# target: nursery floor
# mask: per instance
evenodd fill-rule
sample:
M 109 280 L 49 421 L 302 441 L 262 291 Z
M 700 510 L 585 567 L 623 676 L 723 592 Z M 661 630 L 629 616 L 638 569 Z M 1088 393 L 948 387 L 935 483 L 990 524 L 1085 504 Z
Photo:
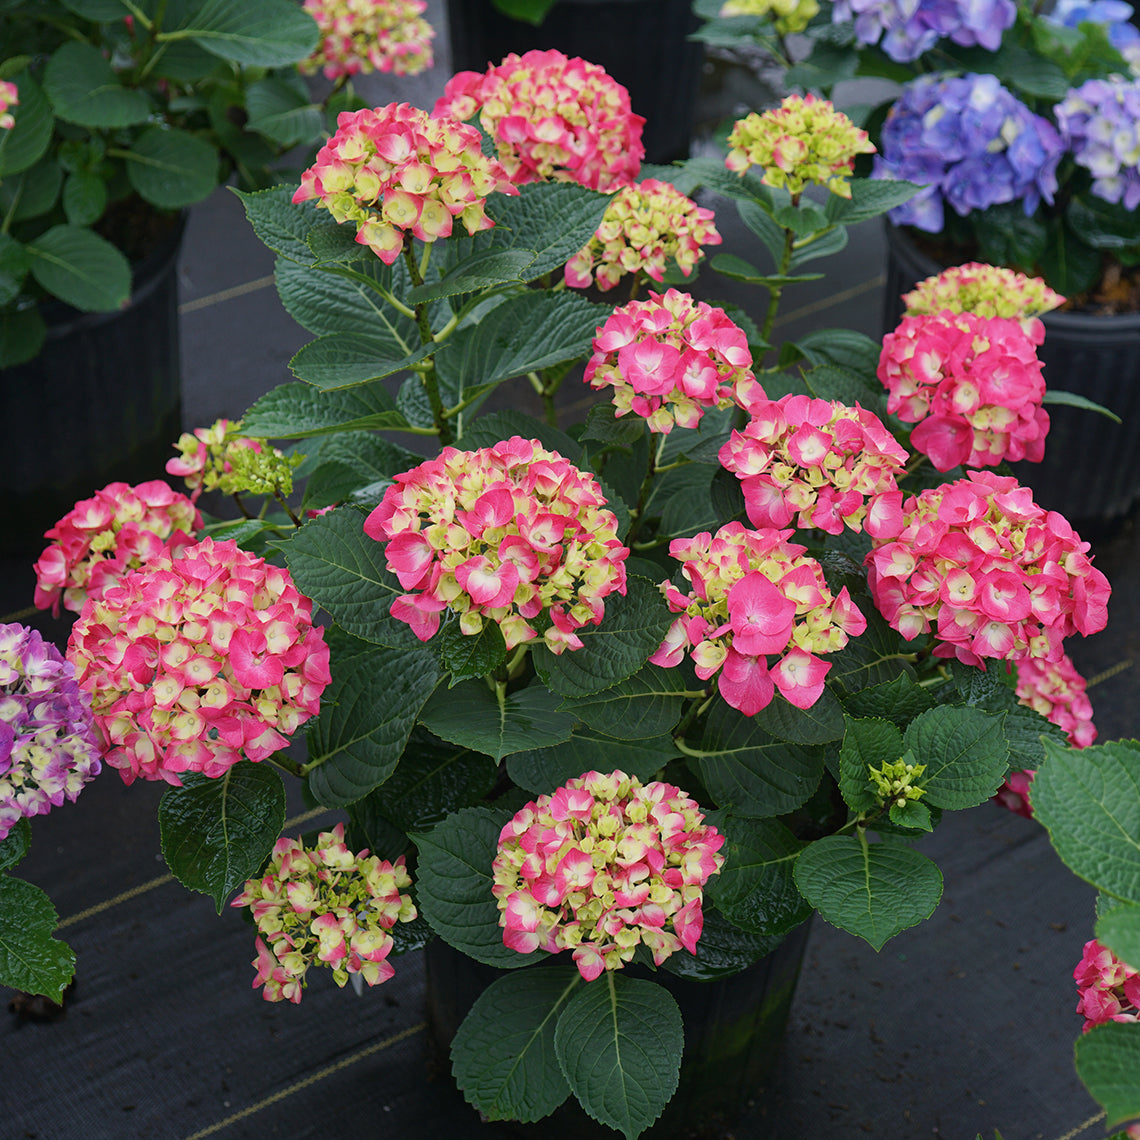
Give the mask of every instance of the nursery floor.
M 167 1140 L 373 1137 L 494 1139 L 510 1135 L 499 1125 L 483 1125 L 456 1093 L 425 1036 L 421 955 L 400 958 L 394 980 L 359 997 L 321 974 L 298 1006 L 265 1003 L 251 988 L 252 933 L 236 913 L 215 914 L 210 900 L 183 890 L 164 870 L 154 809 L 162 789 L 140 783 L 126 789 L 109 770 L 77 802 L 35 822 L 32 854 L 18 872 L 49 891 L 61 915 L 60 934 L 78 953 L 77 979 L 63 1015 L 50 1021 L 0 1009 L 0 1140 Z M 1071 972 L 1093 925 L 1093 891 L 1062 868 L 1040 827 L 993 805 L 951 816 L 922 846 L 946 875 L 945 897 L 930 921 L 895 938 L 880 954 L 818 920 L 813 926 L 781 1064 L 731 1135 L 741 1140 L 992 1138 L 996 1128 L 1006 1140 L 1085 1140 L 1105 1134 L 1096 1107 L 1072 1072 L 1072 1043 L 1081 1030 Z M 260 393 L 288 379 L 287 360 L 306 337 L 285 315 L 271 286 L 272 260 L 246 226 L 236 199 L 223 190 L 193 211 L 180 273 L 186 427 L 237 416 Z M 1140 536 L 1131 521 L 1095 543 L 1096 559 L 1115 586 L 1108 631 L 1070 647 L 1079 669 L 1097 681 L 1092 694 L 1102 739 L 1137 735 L 1140 700 Z M 832 325 L 880 334 L 884 251 L 878 228 L 858 228 L 820 286 L 806 286 L 778 329 L 781 336 Z M 22 619 L 62 642 L 68 625 L 30 612 L 31 557 L 0 562 L 0 621 Z M 399 99 L 429 107 L 445 78 L 446 46 L 440 67 L 421 80 L 375 82 L 375 103 Z M 337 819 L 305 812 L 292 802 L 292 831 Z M 706 98 L 732 113 L 733 89 L 722 84 Z M 744 253 L 730 223 L 717 217 L 728 248 Z M 442 27 L 439 0 L 428 17 Z

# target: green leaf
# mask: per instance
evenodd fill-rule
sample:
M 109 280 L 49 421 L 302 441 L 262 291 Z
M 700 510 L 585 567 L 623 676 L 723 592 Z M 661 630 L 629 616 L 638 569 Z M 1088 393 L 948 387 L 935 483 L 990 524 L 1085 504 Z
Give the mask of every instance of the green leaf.
M 444 742 L 418 727 L 412 734 L 400 763 L 392 777 L 372 794 L 382 815 L 405 831 L 423 831 L 438 824 L 453 812 L 479 804 L 492 790 L 498 775 L 498 764 L 489 756 Z
M 20 818 L 12 826 L 7 835 L 0 843 L 0 871 L 7 871 L 20 863 L 26 856 L 30 847 L 32 835 L 29 821 L 25 818 Z
M 896 725 L 885 719 L 846 717 L 846 729 L 840 754 L 840 791 L 846 804 L 854 813 L 873 811 L 880 803 L 880 798 L 872 784 L 868 772 L 869 767 L 881 768 L 885 764 L 892 764 L 900 760 L 906 750 L 901 733 Z M 924 786 L 925 780 L 919 780 L 920 786 Z
M 714 270 L 731 279 L 747 284 L 753 284 L 778 289 L 787 285 L 812 281 L 821 279 L 824 275 L 820 273 L 798 274 L 766 274 L 744 259 L 732 254 L 716 254 L 709 263 Z
M 397 335 L 407 344 L 419 344 L 419 335 L 413 321 L 396 313 L 368 281 L 401 291 L 404 273 L 385 266 L 366 249 L 370 261 L 354 268 L 350 275 L 325 267 L 317 269 L 282 256 L 277 259 L 274 270 L 278 295 L 290 316 L 314 335 L 383 329 L 391 335 Z M 319 233 L 319 229 L 310 233 L 310 239 Z
M 679 669 L 665 669 L 655 665 L 647 665 L 637 673 L 600 693 L 585 697 L 564 699 L 560 708 L 601 733 L 630 740 L 642 740 L 658 737 L 670 731 L 679 721 L 686 699 L 685 680 Z
M 554 1047 L 555 1024 L 565 1004 L 582 980 L 576 970 L 563 964 L 512 973 L 498 979 L 482 993 L 471 1008 L 452 1042 L 451 1053 L 454 1079 L 468 1101 L 478 1109 L 485 1120 L 537 1121 L 555 1110 L 570 1094 L 570 1087 L 559 1066 Z
M 669 472 L 658 480 L 645 504 L 644 512 L 647 518 L 660 511 L 659 534 L 670 536 L 690 536 L 703 531 L 716 529 L 722 521 L 712 496 L 713 482 L 720 467 L 700 464 L 691 464 Z
M 707 890 L 708 896 L 729 921 L 747 932 L 770 936 L 783 935 L 806 920 L 813 911 L 796 886 L 793 873 L 796 860 L 807 844 L 797 839 L 786 826 L 776 820 L 752 820 L 722 813 L 708 813 L 705 818 L 727 837 L 721 852 L 725 861 L 720 873 L 710 880 Z
M 695 954 L 675 953 L 665 961 L 663 968 L 673 975 L 704 982 L 739 973 L 770 953 L 784 940 L 784 936 L 769 937 L 745 932 L 731 922 L 715 907 L 706 904 L 703 910 L 704 924 Z
M 46 325 L 37 308 L 15 311 L 0 307 L 0 368 L 11 367 L 31 359 L 38 354 L 46 336 Z
M 1079 750 L 1064 748 L 1051 741 L 1045 741 L 1046 760 L 1032 783 L 1031 799 L 1036 819 L 1048 829 L 1053 846 L 1071 871 L 1104 892 L 1131 903 L 1140 903 L 1140 743 L 1134 740 L 1098 745 Z
M 228 896 L 258 872 L 280 834 L 285 818 L 285 788 L 279 775 L 270 765 L 241 761 L 215 779 L 192 773 L 182 773 L 183 786 L 168 788 L 159 803 L 158 813 L 163 857 L 174 875 L 185 887 L 211 896 L 220 915 Z
M 62 196 L 62 203 L 68 222 L 73 225 L 84 226 L 91 225 L 101 217 L 106 206 L 107 196 L 106 182 L 96 174 L 81 170 L 69 175 L 64 184 Z
M 618 418 L 612 403 L 594 405 L 589 409 L 581 438 L 585 440 L 593 440 L 618 446 L 628 446 L 641 439 L 645 431 L 645 421 L 636 415 L 628 414 Z
M 1021 704 L 1012 688 L 1002 685 L 979 703 L 981 708 L 993 713 L 1004 713 L 1003 731 L 1009 748 L 1009 764 L 1012 769 L 1039 768 L 1045 759 L 1044 740 L 1050 739 L 1063 748 L 1068 742 L 1068 736 L 1063 729 L 1049 721 L 1036 711 Z
M 232 191 L 242 202 L 247 217 L 259 239 L 272 250 L 282 256 L 310 266 L 315 258 L 305 238 L 319 221 L 318 209 L 311 200 L 295 204 L 291 201 L 297 187 L 290 185 L 281 185 L 270 189 L 252 192 Z
M 620 770 L 637 777 L 644 783 L 654 780 L 677 751 L 670 736 L 663 735 L 647 739 L 628 739 L 606 735 L 584 725 L 578 725 L 569 740 L 547 748 L 513 753 L 506 758 L 507 773 L 512 780 L 527 791 L 537 794 L 550 794 L 559 786 L 591 770 L 606 772 Z
M 194 6 L 178 29 L 158 33 L 157 40 L 161 43 L 188 38 L 217 57 L 248 66 L 281 67 L 294 64 L 310 55 L 317 46 L 319 34 L 316 22 L 304 11 L 288 0 L 243 0 L 240 5 L 227 0 L 206 0 L 203 4 Z
M 376 430 L 408 428 L 408 422 L 398 409 L 382 381 L 345 391 L 324 392 L 304 383 L 297 382 L 278 386 L 256 401 L 243 417 L 243 429 L 250 434 L 271 439 L 306 438 L 328 433 L 355 430 Z
M 874 380 L 881 352 L 881 344 L 852 329 L 814 329 L 797 339 L 796 344 L 815 367 L 829 364 Z
M 1095 1027 L 1076 1041 L 1075 1060 L 1078 1074 L 1090 1093 L 1104 1108 L 1107 1116 L 1106 1127 L 1111 1129 L 1140 1117 L 1140 1028 L 1137 1024 L 1109 1023 Z
M 758 202 L 747 200 L 737 203 L 739 216 L 746 227 L 760 239 L 769 251 L 776 265 L 780 264 L 784 253 L 785 231 L 773 218 L 770 212 L 762 207 Z
M 422 645 L 406 624 L 391 617 L 389 611 L 392 601 L 406 593 L 398 581 L 385 567 L 384 546 L 363 533 L 364 513 L 352 507 L 343 507 L 310 520 L 282 546 L 288 566 L 299 589 L 328 612 L 342 629 L 360 639 L 393 649 L 417 649 Z
M 909 181 L 861 178 L 853 178 L 848 181 L 852 196 L 848 199 L 830 194 L 824 210 L 829 222 L 850 225 L 879 216 L 911 199 L 922 187 Z
M 53 210 L 59 198 L 63 176 L 62 168 L 53 156 L 48 155 L 35 165 L 4 181 L 0 186 L 0 209 L 13 223 L 43 216 Z
M 75 955 L 70 947 L 51 936 L 58 923 L 57 913 L 47 894 L 33 884 L 5 875 L 0 875 L 0 984 L 26 993 L 42 995 L 58 1003 L 62 1001 L 63 993 L 74 975 Z
M 805 803 L 816 790 L 823 772 L 824 749 L 791 744 L 777 739 L 760 729 L 754 721 L 718 699 L 709 712 L 699 750 L 701 757 L 698 764 L 702 779 L 716 803 L 742 816 L 762 818 L 784 814 Z
M 474 807 L 455 812 L 429 832 L 411 835 L 419 852 L 416 873 L 419 908 L 433 929 L 450 945 L 482 963 L 508 969 L 529 965 L 547 956 L 541 950 L 526 956 L 503 945 L 497 904 L 493 894 L 492 866 L 497 850 L 498 836 L 510 813 L 485 807 Z
M 114 311 L 125 306 L 129 298 L 131 286 L 130 268 L 125 256 L 109 242 L 86 228 L 70 225 L 56 225 L 25 246 L 31 257 L 31 272 L 36 281 L 48 292 L 80 310 L 102 312 Z
M 919 782 L 926 791 L 925 803 L 944 809 L 962 809 L 984 802 L 996 792 L 1008 770 L 1008 747 L 1003 730 L 1003 718 L 974 708 L 943 705 L 918 715 L 909 725 L 904 736 L 905 746 L 914 753 L 916 762 L 927 767 Z
M 600 692 L 638 672 L 660 645 L 674 618 L 659 589 L 646 579 L 629 574 L 626 595 L 610 594 L 605 600 L 605 614 L 600 624 L 584 626 L 576 632 L 583 644 L 581 649 L 554 654 L 543 645 L 533 651 L 535 666 L 544 682 L 557 693 L 566 697 L 581 697 Z
M 924 802 L 913 800 L 908 800 L 903 804 L 892 803 L 888 812 L 889 821 L 897 827 L 932 832 L 933 828 L 932 813 Z
M 318 508 L 341 502 L 360 489 L 389 480 L 393 475 L 409 470 L 422 462 L 422 457 L 369 432 L 350 432 L 330 437 L 321 446 L 305 485 L 303 504 L 304 508 Z
M 127 156 L 126 168 L 129 181 L 143 199 L 161 209 L 176 210 L 205 199 L 219 183 L 219 157 L 216 149 L 200 137 L 180 129 L 154 126 L 143 131 L 134 142 Z
M 523 275 L 535 258 L 533 252 L 525 249 L 508 248 L 487 251 L 465 259 L 436 282 L 427 283 L 410 291 L 405 300 L 413 304 L 496 288 L 505 284 L 522 284 L 527 278 Z
M 30 266 L 30 258 L 23 245 L 8 234 L 0 233 L 0 306 L 5 305 L 17 296 Z
M 478 417 L 467 426 L 457 445 L 465 450 L 489 447 L 517 435 L 527 439 L 536 439 L 547 449 L 553 451 L 575 464 L 583 454 L 580 444 L 563 432 L 523 413 L 512 410 L 505 410 Z
M 64 7 L 86 19 L 98 22 L 109 22 L 121 20 L 138 12 L 138 6 L 125 0 L 63 0 Z M 144 1 L 143 7 L 153 11 L 153 3 L 149 4 Z
M 876 717 L 888 720 L 903 728 L 915 717 L 935 706 L 937 700 L 924 688 L 907 675 L 900 675 L 888 681 L 868 687 L 850 696 L 843 702 L 845 710 L 852 716 L 861 718 Z
M 484 622 L 480 631 L 476 634 L 468 635 L 463 633 L 458 622 L 454 621 L 443 626 L 434 642 L 443 669 L 451 674 L 449 688 L 462 681 L 490 674 L 507 659 L 505 641 L 498 623 L 491 621 Z
M 800 855 L 795 868 L 795 884 L 826 921 L 867 941 L 877 952 L 895 934 L 930 917 L 942 894 L 942 875 L 934 863 L 911 847 L 861 842 L 858 837 L 832 835 L 812 842 Z
M 1096 925 L 1096 938 L 1103 945 L 1107 946 L 1117 958 L 1136 970 L 1140 970 L 1140 930 L 1140 904 L 1122 904 L 1099 916 Z
M 380 333 L 340 332 L 325 335 L 301 348 L 290 361 L 290 370 L 300 379 L 324 391 L 334 391 L 357 387 L 406 369 L 434 351 L 435 345 L 421 346 L 409 353 L 394 335 Z
M 414 650 L 378 647 L 344 636 L 331 639 L 333 680 L 322 696 L 321 714 L 307 726 L 306 736 L 312 770 L 309 775 L 310 789 L 321 805 L 338 806 L 357 800 L 389 778 L 399 762 L 421 708 L 439 680 L 439 667 L 434 654 L 427 647 Z
M 249 117 L 245 128 L 266 136 L 279 145 L 287 148 L 319 139 L 323 134 L 324 126 L 320 107 L 312 103 L 303 84 L 293 84 L 275 76 L 251 84 L 246 91 L 246 107 Z
M 420 720 L 429 730 L 444 739 L 492 756 L 497 760 L 512 752 L 559 743 L 569 739 L 574 725 L 574 716 L 558 710 L 558 697 L 541 685 L 534 685 L 505 695 L 500 699 L 483 681 L 466 681 L 452 688 L 438 690 L 421 710 Z
M 1047 390 L 1042 402 L 1046 404 L 1069 406 L 1097 413 L 1116 423 L 1122 423 L 1121 418 L 1111 410 L 1079 394 L 1060 390 Z
M 578 1101 L 592 1118 L 623 1133 L 627 1140 L 633 1140 L 657 1119 L 677 1087 L 683 1043 L 681 1014 L 672 996 L 657 983 L 632 979 L 606 972 L 595 984 L 590 984 L 575 992 L 558 1019 L 554 1042 L 559 1063 Z
M 846 227 L 841 225 L 833 228 L 820 231 L 818 235 L 809 235 L 801 239 L 794 248 L 790 262 L 790 269 L 797 269 L 806 262 L 841 252 L 848 245 L 848 235 Z
M 0 131 L 0 179 L 7 178 L 35 165 L 46 153 L 52 138 L 54 122 L 51 107 L 43 92 L 25 70 L 13 78 L 17 86 L 20 102 L 12 110 L 14 125 L 8 130 Z
M 90 43 L 69 40 L 49 58 L 44 75 L 44 89 L 58 118 L 87 127 L 114 129 L 124 127 L 145 121 L 151 113 L 150 101 L 142 89 L 125 87 L 101 51 Z
M 755 725 L 772 736 L 795 744 L 808 745 L 824 744 L 841 739 L 844 732 L 843 711 L 837 699 L 831 691 L 825 688 L 815 703 L 807 709 L 799 709 L 777 693 L 769 705 L 759 711 L 753 718 Z
M 901 636 L 889 627 L 867 597 L 852 597 L 867 620 L 867 630 L 857 638 L 852 638 L 842 650 L 828 655 L 832 667 L 827 676 L 828 685 L 843 699 L 868 687 L 884 683 L 900 675 L 914 678 L 914 667 L 904 659 L 905 650 Z

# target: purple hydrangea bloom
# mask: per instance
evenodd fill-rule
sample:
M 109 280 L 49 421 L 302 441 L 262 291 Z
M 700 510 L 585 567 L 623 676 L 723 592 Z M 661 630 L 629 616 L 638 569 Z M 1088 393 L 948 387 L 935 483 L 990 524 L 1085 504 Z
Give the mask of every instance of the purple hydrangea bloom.
M 873 171 L 873 177 L 908 180 L 927 187 L 905 204 L 889 212 L 892 221 L 932 232 L 943 230 L 945 202 L 961 216 L 996 204 L 1020 200 L 1028 216 L 1042 199 L 1051 203 L 1057 188 L 1056 168 L 1065 148 L 1058 132 L 1048 121 L 1034 114 L 990 74 L 970 74 L 960 77 L 924 76 L 907 83 L 887 117 Z
M 83 785 L 101 771 L 100 750 L 91 711 L 89 696 L 78 687 L 72 664 L 37 632 L 17 624 L 0 624 L 0 841 L 20 818 L 43 814 L 67 800 L 74 801 Z
M 963 46 L 982 46 L 992 51 L 1000 46 L 1003 31 L 1014 24 L 1016 13 L 1016 0 L 835 0 L 833 7 L 833 22 L 854 21 L 856 38 L 863 44 L 880 43 L 884 52 L 896 62 L 910 62 L 929 50 L 943 37 Z
M 1092 194 L 1112 203 L 1122 202 L 1126 209 L 1133 210 L 1140 204 L 1140 81 L 1112 77 L 1107 80 L 1093 79 L 1070 91 L 1055 109 L 1058 124 L 1075 161 L 1093 174 Z

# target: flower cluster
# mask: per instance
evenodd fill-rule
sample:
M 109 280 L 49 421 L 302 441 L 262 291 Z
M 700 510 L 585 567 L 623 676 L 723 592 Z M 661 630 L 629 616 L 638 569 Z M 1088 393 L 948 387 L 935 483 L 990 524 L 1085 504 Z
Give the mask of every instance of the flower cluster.
M 400 75 L 415 75 L 433 66 L 432 40 L 435 30 L 421 17 L 427 6 L 424 0 L 304 0 L 303 8 L 317 21 L 321 36 L 317 50 L 297 67 L 303 74 L 313 74 L 320 68 L 328 79 L 375 71 Z
M 303 461 L 302 455 L 285 456 L 279 449 L 270 447 L 267 440 L 236 435 L 242 423 L 219 419 L 211 426 L 182 434 L 175 445 L 180 454 L 166 463 L 166 473 L 184 478 L 192 501 L 196 501 L 204 491 L 217 490 L 225 494 L 253 493 L 287 497 L 293 489 L 293 469 Z
M 128 785 L 138 777 L 180 785 L 179 773 L 190 771 L 217 778 L 244 756 L 259 762 L 286 745 L 288 736 L 319 710 L 319 696 L 329 681 L 329 651 L 321 629 L 311 623 L 311 602 L 298 593 L 288 572 L 238 548 L 236 543 L 206 539 L 175 557 L 160 554 L 142 570 L 128 572 L 98 600 L 90 599 L 73 629 L 67 651 L 81 685 L 91 693 L 96 721 L 109 750 L 106 758 Z
M 1031 492 L 1012 478 L 975 470 L 968 477 L 920 493 L 904 502 L 903 528 L 896 539 L 876 540 L 867 558 L 868 580 L 876 605 L 888 622 L 908 641 L 933 629 L 936 635 L 935 656 L 953 658 L 983 668 L 985 657 L 1019 661 L 1032 657 L 1057 662 L 1063 653 L 1063 638 L 1075 632 L 1087 635 L 1105 628 L 1109 583 L 1087 555 L 1088 547 L 1059 513 L 1045 511 L 1033 502 Z
M 1140 204 L 1140 80 L 1128 80 L 1115 76 L 1108 79 L 1091 79 L 1069 92 L 1055 108 L 1058 125 L 1076 163 L 1093 175 L 1092 194 L 1111 203 L 1122 203 L 1125 209 L 1132 211 Z
M 15 120 L 10 108 L 19 104 L 18 87 L 13 82 L 0 80 L 0 130 L 10 129 L 14 126 Z
M 1042 12 L 1039 18 L 1066 27 L 1077 28 L 1084 22 L 1100 24 L 1108 36 L 1110 44 L 1124 56 L 1133 75 L 1140 71 L 1140 31 L 1132 21 L 1134 8 L 1123 0 L 1058 0 L 1049 12 Z
M 1133 1022 L 1140 1020 L 1140 972 L 1117 959 L 1111 951 L 1094 939 L 1085 944 L 1081 961 L 1073 971 L 1080 995 L 1077 1011 L 1085 1017 L 1084 1033 L 1096 1026 L 1110 1021 Z
M 331 831 L 320 833 L 315 847 L 307 850 L 301 839 L 279 838 L 262 878 L 249 880 L 230 906 L 250 908 L 257 930 L 254 988 L 262 984 L 264 1000 L 300 1002 L 308 969 L 316 964 L 329 967 L 338 986 L 343 987 L 351 975 L 358 975 L 371 987 L 392 978 L 395 970 L 387 960 L 394 944 L 390 931 L 397 921 L 409 922 L 418 916 L 410 896 L 400 892 L 412 884 L 401 856 L 394 864 L 370 855 L 366 849 L 354 855 L 344 842 L 344 824 L 339 822 Z
M 950 267 L 922 281 L 911 291 L 901 296 L 905 307 L 904 316 L 936 315 L 944 311 L 955 313 L 971 313 L 981 317 L 1017 319 L 1036 345 L 1043 343 L 1045 328 L 1038 315 L 1052 310 L 1064 303 L 1065 298 L 1049 288 L 1040 277 L 1031 278 L 1013 269 L 975 262 Z
M 810 708 L 821 695 L 830 666 L 816 655 L 843 649 L 850 636 L 858 636 L 866 627 L 866 620 L 851 600 L 845 587 L 833 596 L 818 562 L 806 555 L 806 547 L 786 541 L 792 532 L 766 528 L 752 531 L 735 521 L 720 528 L 714 536 L 707 532 L 670 542 L 669 553 L 682 563 L 682 574 L 693 586 L 686 595 L 670 582 L 660 584 L 672 612 L 681 614 L 650 661 L 664 667 L 678 666 L 688 648 L 699 678 L 706 681 L 716 673 L 719 692 L 730 705 L 750 717 L 771 703 L 776 687 L 787 700 L 799 708 Z M 779 656 L 777 663 L 769 664 L 768 656 Z
M 631 960 L 639 943 L 647 946 L 658 966 L 681 947 L 694 954 L 703 927 L 702 888 L 712 874 L 718 873 L 724 859 L 718 852 L 725 839 L 704 818 L 695 800 L 675 786 L 657 781 L 645 784 L 619 770 L 604 775 L 593 770 L 523 807 L 502 829 L 493 866 L 493 892 L 498 902 L 504 945 L 521 953 L 570 949 L 581 976 L 589 982 Z
M 699 206 L 668 183 L 648 178 L 640 184 L 627 186 L 616 193 L 593 237 L 566 265 L 564 275 L 567 286 L 586 289 L 595 282 L 600 290 L 608 291 L 625 275 L 642 273 L 659 283 L 663 280 L 668 260 L 673 260 L 684 275 L 688 276 L 702 255 L 701 246 L 719 244 L 722 239 L 713 222 L 714 211 Z
M 880 44 L 883 51 L 895 62 L 911 62 L 929 50 L 943 37 L 963 46 L 981 46 L 990 51 L 996 51 L 1000 45 L 1003 31 L 1015 23 L 1017 7 L 1014 0 L 835 0 L 832 13 L 833 23 L 854 21 L 856 38 L 862 44 Z
M 900 511 L 902 498 L 895 480 L 906 464 L 907 453 L 874 414 L 860 407 L 799 395 L 788 395 L 777 401 L 761 402 L 750 407 L 751 420 L 742 431 L 735 430 L 719 452 L 720 464 L 740 479 L 749 519 L 754 526 L 782 528 L 796 520 L 797 526 L 839 534 L 847 527 L 877 533 L 879 521 L 890 506 Z M 868 514 L 872 495 L 875 511 Z
M 607 594 L 625 592 L 627 550 L 617 537 L 617 521 L 594 478 L 535 440 L 513 438 L 473 452 L 447 447 L 437 456 L 398 476 L 363 525 L 366 535 L 385 544 L 386 563 L 408 592 L 391 604 L 390 615 L 409 625 L 421 642 L 430 639 L 439 628 L 441 610 L 458 612 L 463 634 L 478 634 L 485 619 L 499 624 L 508 649 L 541 636 L 533 622 L 541 616 L 549 623 L 541 635 L 552 653 L 583 646 L 574 630 L 601 621 Z
M 1026 214 L 1031 214 L 1042 199 L 1051 204 L 1057 188 L 1056 169 L 1065 147 L 1054 125 L 1034 114 L 990 74 L 971 74 L 949 77 L 931 73 L 905 83 L 901 97 L 892 105 L 883 128 L 881 153 L 875 159 L 873 177 L 910 180 L 926 187 L 906 203 L 889 211 L 891 221 L 938 233 L 943 229 L 945 202 L 961 216 L 1000 203 L 1021 201 Z
M 119 482 L 110 484 L 91 498 L 81 501 L 44 535 L 52 541 L 35 564 L 36 580 L 34 603 L 40 609 L 50 608 L 57 617 L 61 606 L 78 614 L 89 596 L 97 599 L 127 571 L 138 569 L 159 554 L 173 555 L 194 541 L 203 521 L 192 501 L 159 479 L 133 486 Z
M 651 292 L 647 301 L 633 301 L 613 311 L 593 339 L 593 353 L 586 366 L 584 380 L 597 390 L 611 385 L 617 417 L 632 412 L 645 418 L 651 431 L 668 434 L 674 425 L 695 428 L 707 408 L 737 405 L 747 408 L 766 397 L 750 370 L 752 359 L 745 334 L 722 310 L 672 289 L 662 295 Z
M 760 114 L 753 112 L 735 123 L 728 140 L 730 149 L 725 162 L 726 168 L 741 175 L 752 165 L 764 167 L 763 182 L 774 187 L 785 187 L 795 197 L 809 184 L 817 184 L 842 197 L 848 198 L 852 195 L 847 178 L 852 172 L 856 155 L 875 151 L 866 132 L 856 127 L 846 115 L 835 110 L 832 103 L 809 94 L 786 96 L 779 107 Z
M 599 66 L 554 50 L 531 50 L 520 56 L 513 53 L 484 73 L 460 72 L 448 81 L 432 112 L 465 122 L 477 113 L 482 127 L 496 143 L 499 158 L 515 184 L 546 180 L 569 181 L 607 193 L 633 182 L 645 153 L 641 135 L 645 119 L 632 112 L 628 91 Z
M 0 842 L 20 818 L 43 814 L 67 800 L 74 802 L 84 784 L 101 772 L 100 754 L 89 699 L 76 682 L 73 666 L 37 632 L 17 624 L 0 624 Z
M 819 11 L 819 0 L 726 0 L 718 14 L 722 18 L 737 16 L 771 16 L 777 31 L 782 34 L 789 34 L 803 31 L 811 20 Z
M 1018 320 L 944 311 L 937 315 L 905 316 L 896 330 L 883 338 L 877 375 L 889 392 L 888 409 L 905 422 L 917 424 L 911 435 L 911 447 L 928 456 L 938 471 L 947 471 L 959 465 L 994 466 L 1005 460 L 1041 461 L 1050 420 L 1042 405 L 1046 388 L 1034 341 Z
M 517 194 L 500 163 L 483 155 L 478 129 L 446 119 L 434 118 L 408 104 L 393 103 L 383 107 L 339 114 L 337 131 L 319 151 L 315 164 L 304 172 L 293 202 L 314 199 L 340 223 L 351 221 L 357 225 L 356 240 L 372 249 L 384 264 L 391 264 L 400 256 L 407 230 L 425 243 L 451 236 L 454 218 L 459 218 L 470 235 L 495 224 L 484 214 L 485 198 L 493 192 Z

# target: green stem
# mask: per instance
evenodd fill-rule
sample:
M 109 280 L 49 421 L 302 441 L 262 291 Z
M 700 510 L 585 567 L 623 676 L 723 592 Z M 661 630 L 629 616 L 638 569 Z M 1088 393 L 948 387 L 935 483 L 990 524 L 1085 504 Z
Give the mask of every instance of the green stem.
M 656 448 L 650 448 L 646 473 L 641 484 L 636 505 L 631 509 L 630 514 L 631 525 L 626 538 L 627 545 L 631 545 L 636 538 L 642 522 L 644 509 L 649 497 L 657 470 L 657 464 L 660 460 L 667 438 L 663 433 L 659 439 Z
M 701 690 L 695 693 L 687 692 L 684 695 L 692 700 L 678 725 L 673 730 L 674 743 L 684 754 L 694 756 L 701 756 L 705 753 L 692 751 L 685 745 L 683 739 L 684 735 L 695 721 L 707 711 L 716 696 L 715 689 L 710 688 Z
M 280 492 L 275 492 L 274 498 L 283 509 L 293 523 L 295 527 L 300 528 L 304 523 L 293 511 L 284 497 Z
M 269 762 L 283 771 L 289 774 L 299 778 L 307 774 L 310 767 L 316 765 L 308 765 L 302 766 L 283 754 L 276 753 L 268 757 Z
M 443 446 L 451 444 L 454 438 L 451 426 L 447 418 L 440 394 L 438 376 L 432 357 L 425 362 L 430 365 L 420 373 L 421 382 L 427 395 L 432 412 L 434 431 Z M 413 286 L 418 287 L 425 283 L 421 265 L 425 270 L 430 253 L 430 243 L 425 243 L 425 253 L 421 263 L 417 263 L 411 243 L 405 240 L 403 247 L 403 254 Z M 434 333 L 431 328 L 427 302 L 420 302 L 415 306 L 414 317 L 424 346 L 435 343 Z
M 771 335 L 777 314 L 783 289 L 781 285 L 769 284 L 770 297 L 763 327 L 761 331 L 761 338 L 764 343 L 770 342 Z M 784 246 L 777 270 L 777 276 L 783 277 L 787 275 L 789 270 L 794 247 L 795 235 L 791 229 L 784 229 Z M 793 196 L 792 203 L 797 204 L 798 196 Z

